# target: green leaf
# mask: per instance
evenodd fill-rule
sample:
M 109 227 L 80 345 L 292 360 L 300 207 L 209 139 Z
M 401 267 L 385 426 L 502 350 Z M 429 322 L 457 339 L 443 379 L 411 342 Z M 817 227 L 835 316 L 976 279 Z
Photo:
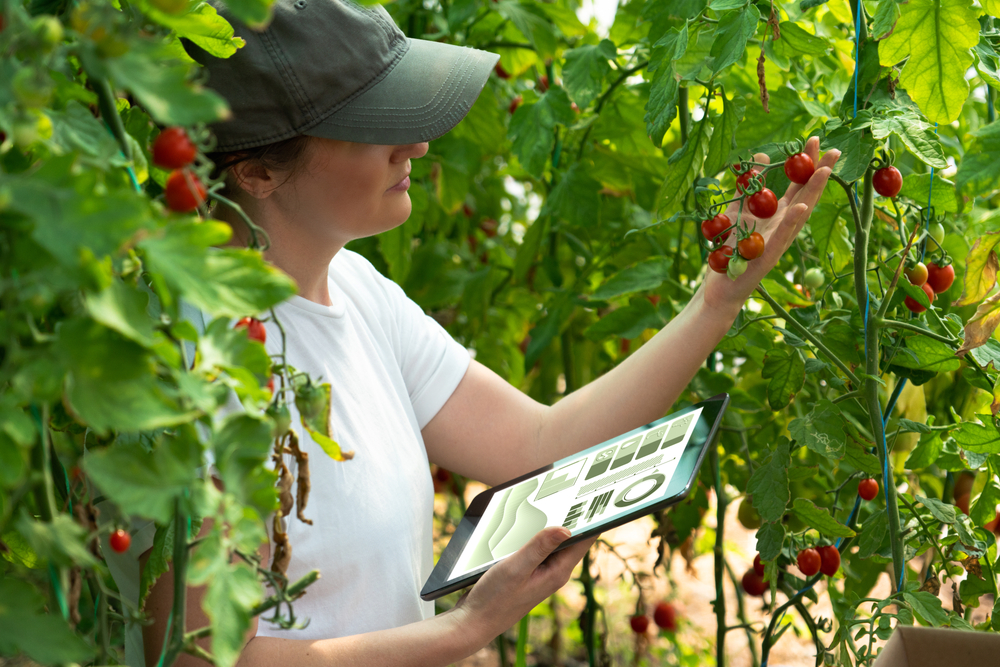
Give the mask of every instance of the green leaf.
M 192 66 L 179 63 L 173 58 L 166 46 L 144 43 L 134 43 L 132 49 L 122 56 L 102 61 L 115 84 L 129 90 L 152 118 L 162 125 L 177 125 L 186 126 L 223 120 L 229 117 L 230 111 L 224 99 L 216 93 L 188 81 Z
M 553 85 L 536 103 L 524 103 L 517 110 L 511 119 L 508 131 L 512 141 L 511 150 L 518 158 L 526 171 L 537 178 L 541 177 L 554 145 L 554 129 L 557 124 L 570 125 L 575 119 L 570 100 L 563 88 Z
M 737 62 L 745 53 L 748 41 L 756 32 L 760 18 L 760 12 L 754 4 L 750 4 L 747 8 L 726 13 L 721 18 L 716 28 L 714 41 L 711 50 L 713 72 L 717 74 L 724 69 Z
M 986 298 L 997 282 L 997 274 L 1000 269 L 1000 259 L 998 259 L 996 248 L 1000 243 L 1000 232 L 988 232 L 973 242 L 966 259 L 962 296 L 952 305 L 957 307 L 977 304 L 982 300 Z
M 261 312 L 293 295 L 296 291 L 295 283 L 285 274 L 264 260 L 260 253 L 249 249 L 223 248 L 212 247 L 229 239 L 230 231 L 226 223 L 203 222 L 199 223 L 176 223 L 165 229 L 162 235 L 148 238 L 139 243 L 145 252 L 149 270 L 160 275 L 193 305 L 211 315 L 237 318 Z
M 728 159 L 736 144 L 736 132 L 746 110 L 746 102 L 742 97 L 727 98 L 724 89 L 719 92 L 723 102 L 723 110 L 721 115 L 713 117 L 713 128 L 703 169 L 704 174 L 710 176 L 717 174 L 727 167 Z
M 959 208 L 959 201 L 956 194 L 955 184 L 935 173 L 933 177 L 933 187 L 931 183 L 931 175 L 927 173 L 911 173 L 904 177 L 902 187 L 900 191 L 900 196 L 908 197 L 926 206 L 929 199 L 936 212 L 957 212 Z
M 976 525 L 982 526 L 986 523 L 995 519 L 997 515 L 997 505 L 1000 504 L 1000 485 L 994 480 L 990 478 L 987 482 L 978 498 L 970 511 L 970 516 Z
M 496 11 L 515 26 L 536 49 L 541 57 L 554 55 L 558 44 L 552 23 L 540 8 L 529 2 L 519 2 L 515 0 L 503 0 L 495 5 Z
M 839 149 L 842 153 L 835 166 L 833 172 L 848 182 L 853 182 L 861 178 L 867 170 L 875 150 L 875 143 L 868 132 L 860 129 L 854 130 L 847 127 L 839 127 L 828 135 L 824 143 L 824 150 L 835 148 Z
M 634 298 L 628 306 L 616 309 L 590 326 L 584 331 L 584 335 L 591 340 L 599 341 L 610 336 L 615 336 L 630 340 L 637 337 L 647 329 L 658 329 L 664 326 L 667 322 L 652 304 L 644 297 Z
M 157 525 L 152 548 L 148 553 L 147 559 L 141 570 L 138 605 L 141 610 L 145 604 L 146 599 L 153 584 L 165 573 L 169 570 L 174 544 L 174 533 L 175 521 L 171 522 L 165 525 Z
M 903 597 L 906 602 L 910 605 L 914 613 L 922 623 L 928 625 L 936 627 L 948 624 L 948 614 L 942 607 L 940 599 L 935 595 L 927 591 L 915 591 L 913 592 L 904 592 Z
M 573 311 L 573 304 L 564 299 L 550 306 L 547 312 L 543 315 L 529 332 L 530 340 L 525 355 L 524 368 L 526 373 L 530 371 L 542 353 L 559 333 Z
M 655 46 L 647 71 L 653 76 L 645 108 L 646 112 L 644 119 L 646 124 L 647 133 L 655 146 L 662 146 L 664 136 L 677 114 L 677 106 L 679 95 L 679 85 L 672 62 L 683 55 L 687 47 L 688 36 L 687 23 L 681 28 L 676 28 L 667 33 Z
M 807 31 L 797 23 L 789 21 L 784 21 L 779 24 L 780 39 L 773 42 L 773 48 L 778 55 L 787 58 L 798 56 L 821 56 L 826 54 L 831 50 L 832 46 L 828 40 L 813 34 Z
M 759 513 L 763 521 L 770 523 L 779 522 L 789 501 L 788 471 L 790 460 L 788 439 L 781 438 L 775 450 L 767 462 L 756 467 L 747 484 L 747 493 L 753 495 L 753 506 Z
M 974 196 L 981 196 L 1000 187 L 1000 122 L 995 122 L 979 128 L 972 134 L 976 139 L 962 157 L 955 177 L 959 189 L 964 193 Z
M 216 318 L 206 328 L 198 343 L 195 369 L 212 376 L 217 369 L 225 369 L 244 368 L 257 375 L 266 375 L 270 368 L 270 359 L 263 345 L 257 341 L 250 339 L 245 330 L 231 327 L 228 318 Z
M 120 168 L 128 164 L 114 138 L 101 123 L 80 103 L 74 100 L 67 105 L 65 111 L 46 110 L 46 114 L 52 122 L 52 136 L 50 143 L 55 153 L 77 152 L 84 159 L 83 164 L 103 170 L 111 168 Z
M 271 10 L 274 0 L 226 0 L 225 4 L 226 10 L 238 19 L 252 28 L 262 28 L 270 21 L 271 15 Z
M 821 399 L 815 403 L 811 412 L 805 417 L 792 420 L 788 426 L 789 432 L 793 438 L 821 456 L 838 459 L 843 458 L 846 448 L 846 426 L 839 407 L 826 399 Z
M 245 413 L 231 414 L 218 428 L 211 443 L 215 464 L 227 494 L 231 494 L 242 504 L 257 508 L 260 514 L 265 515 L 277 505 L 276 473 L 264 466 L 272 449 L 272 434 L 270 424 Z
M 114 445 L 103 449 L 90 449 L 84 460 L 85 470 L 106 495 L 121 507 L 126 508 L 130 514 L 152 519 L 161 524 L 169 523 L 173 515 L 175 500 L 198 479 L 197 468 L 203 464 L 198 448 L 179 438 L 162 438 L 150 453 L 139 444 Z
M 756 533 L 756 548 L 761 557 L 761 561 L 770 561 L 775 559 L 781 554 L 785 533 L 784 528 L 780 522 L 765 523 Z
M 563 68 L 564 84 L 570 95 L 581 109 L 586 109 L 602 92 L 604 78 L 611 69 L 609 62 L 617 56 L 617 49 L 612 41 L 605 39 L 596 45 L 586 45 L 564 52 L 565 64 Z
M 707 153 L 710 139 L 709 132 L 708 119 L 704 118 L 694 128 L 686 143 L 670 157 L 670 166 L 657 195 L 658 211 L 661 216 L 667 215 L 680 206 L 700 172 Z
M 548 226 L 547 219 L 539 217 L 533 222 L 529 224 L 521 245 L 519 246 L 515 257 L 514 276 L 519 283 L 524 280 L 530 268 L 535 265 L 535 259 Z
M 89 568 L 98 566 L 98 562 L 87 546 L 88 531 L 66 514 L 58 513 L 48 522 L 36 520 L 23 510 L 16 523 L 17 530 L 26 539 L 32 550 L 42 561 L 48 561 L 63 567 L 80 566 Z
M 669 270 L 672 263 L 669 257 L 662 256 L 647 259 L 635 265 L 619 271 L 598 288 L 590 297 L 594 300 L 604 300 L 620 295 L 655 289 L 669 278 Z
M 855 536 L 855 532 L 835 519 L 826 508 L 817 507 L 811 500 L 804 498 L 796 498 L 792 507 L 792 512 L 796 515 L 810 527 L 818 531 L 824 536 L 849 538 Z
M 972 452 L 986 454 L 995 454 L 1000 453 L 1000 433 L 990 420 L 986 419 L 982 424 L 970 421 L 961 422 L 958 429 L 950 433 L 961 448 Z
M 918 335 L 906 338 L 906 349 L 911 354 L 901 351 L 894 357 L 893 364 L 907 368 L 926 369 L 941 372 L 948 372 L 956 370 L 961 366 L 961 362 L 951 347 L 943 343 L 923 336 Z
M 952 525 L 956 523 L 957 513 L 955 506 L 947 504 L 935 498 L 927 498 L 916 494 L 915 499 L 931 512 L 934 518 L 938 521 Z
M 863 559 L 867 558 L 880 551 L 883 544 L 887 539 L 888 535 L 888 523 L 885 511 L 880 510 L 875 512 L 866 519 L 862 527 L 858 543 L 859 547 L 858 556 Z
M 15 656 L 22 652 L 38 663 L 45 665 L 55 665 L 69 663 L 85 663 L 93 657 L 93 651 L 73 629 L 57 614 L 50 611 L 43 611 L 44 600 L 30 584 L 10 577 L 0 577 L 0 655 Z
M 149 18 L 173 31 L 179 38 L 188 39 L 216 58 L 228 58 L 246 43 L 243 39 L 234 36 L 234 31 L 230 23 L 220 16 L 210 3 L 199 3 L 189 10 L 180 14 L 170 14 L 159 10 L 152 4 L 147 5 L 144 11 Z
M 765 113 L 759 101 L 748 104 L 746 115 L 737 132 L 737 147 L 742 151 L 751 151 L 770 143 L 778 143 L 801 138 L 803 128 L 813 120 L 813 116 L 805 107 L 797 92 L 787 87 L 782 86 L 770 92 L 770 113 Z M 838 161 L 838 165 L 844 160 L 843 156 Z
M 896 0 L 880 0 L 878 4 L 871 28 L 871 35 L 877 40 L 883 39 L 893 28 L 901 14 Z
M 882 66 L 892 66 L 908 58 L 900 78 L 900 84 L 931 122 L 945 124 L 956 120 L 969 94 L 969 86 L 964 74 L 973 64 L 972 48 L 978 43 L 980 28 L 976 11 L 968 0 L 912 0 L 901 6 L 901 14 L 891 35 L 880 43 L 879 58 Z
M 814 209 L 809 219 L 809 227 L 818 257 L 826 258 L 832 252 L 834 266 L 838 269 L 842 269 L 851 261 L 853 249 L 849 239 L 846 225 L 841 218 L 842 213 L 849 211 L 849 207 L 846 203 L 839 205 L 821 201 Z M 829 264 L 824 260 L 824 266 Z
M 794 396 L 803 387 L 805 376 L 805 364 L 798 350 L 791 348 L 782 349 L 778 348 L 768 352 L 764 359 L 764 364 L 761 374 L 763 378 L 770 379 L 767 389 L 768 402 L 773 410 L 780 410 L 789 404 Z
M 552 189 L 539 214 L 540 218 L 551 216 L 559 220 L 568 222 L 575 226 L 587 226 L 600 224 L 596 214 L 600 208 L 599 192 L 602 185 L 593 178 L 585 166 L 578 162 L 573 164 Z
M 911 470 L 917 470 L 925 468 L 935 463 L 943 448 L 943 443 L 940 437 L 937 433 L 932 432 L 922 437 L 917 445 L 910 454 L 905 464 L 905 468 Z
M 881 473 L 881 465 L 875 455 L 871 453 L 859 443 L 853 440 L 848 440 L 843 461 L 846 464 L 871 476 L 877 475 Z
M 872 133 L 875 139 L 881 141 L 891 134 L 898 136 L 912 153 L 923 162 L 929 166 L 941 169 L 947 168 L 948 164 L 944 157 L 940 141 L 932 126 L 921 119 L 916 113 L 908 111 L 898 115 L 877 115 L 872 118 L 871 127 Z
M 149 298 L 147 294 L 137 289 L 127 286 L 121 281 L 116 279 L 104 290 L 96 294 L 87 294 L 86 299 L 87 310 L 94 319 L 109 328 L 144 346 L 149 347 L 153 346 L 153 331 L 152 322 L 146 312 Z

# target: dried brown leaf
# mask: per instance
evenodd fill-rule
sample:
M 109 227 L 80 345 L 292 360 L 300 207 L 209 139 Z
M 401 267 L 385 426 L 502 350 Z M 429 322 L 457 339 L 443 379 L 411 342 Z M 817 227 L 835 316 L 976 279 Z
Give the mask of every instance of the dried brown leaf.
M 981 303 L 972 318 L 966 322 L 963 345 L 956 351 L 956 356 L 962 356 L 969 351 L 986 343 L 991 337 L 994 331 L 1000 323 L 1000 291 Z

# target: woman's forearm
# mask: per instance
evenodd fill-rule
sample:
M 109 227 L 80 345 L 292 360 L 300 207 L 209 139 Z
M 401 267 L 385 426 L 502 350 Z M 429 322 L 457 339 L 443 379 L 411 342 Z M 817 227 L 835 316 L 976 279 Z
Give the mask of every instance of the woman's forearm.
M 298 667 L 362 666 L 381 667 L 392 665 L 396 667 L 435 667 L 449 665 L 471 655 L 488 643 L 489 639 L 480 641 L 467 623 L 463 624 L 460 612 L 449 611 L 426 620 L 395 628 L 340 638 L 310 640 L 257 636 L 249 642 L 240 657 L 238 667 L 276 667 L 280 665 L 294 665 Z
M 691 381 L 708 356 L 731 327 L 739 310 L 730 312 L 710 307 L 704 302 L 703 291 L 699 290 L 685 308 L 648 342 L 614 369 L 569 395 L 546 410 L 538 436 L 536 462 L 548 463 L 662 417 Z

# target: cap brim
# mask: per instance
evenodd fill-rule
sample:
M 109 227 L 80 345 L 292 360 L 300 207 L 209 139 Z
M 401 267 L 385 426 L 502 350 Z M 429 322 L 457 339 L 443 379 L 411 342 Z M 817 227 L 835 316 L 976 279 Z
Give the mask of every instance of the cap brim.
M 417 39 L 409 39 L 410 47 L 386 76 L 336 112 L 303 133 L 311 136 L 363 143 L 394 145 L 424 142 L 438 138 L 456 126 L 468 112 L 481 92 L 500 56 L 486 51 Z

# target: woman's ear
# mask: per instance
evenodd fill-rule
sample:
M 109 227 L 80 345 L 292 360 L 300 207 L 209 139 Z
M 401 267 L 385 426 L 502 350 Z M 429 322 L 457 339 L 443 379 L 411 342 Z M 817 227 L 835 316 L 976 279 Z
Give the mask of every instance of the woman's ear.
M 236 164 L 230 167 L 230 173 L 237 187 L 255 199 L 265 199 L 273 192 L 280 183 L 275 179 L 275 175 L 262 165 L 254 161 L 248 160 Z

